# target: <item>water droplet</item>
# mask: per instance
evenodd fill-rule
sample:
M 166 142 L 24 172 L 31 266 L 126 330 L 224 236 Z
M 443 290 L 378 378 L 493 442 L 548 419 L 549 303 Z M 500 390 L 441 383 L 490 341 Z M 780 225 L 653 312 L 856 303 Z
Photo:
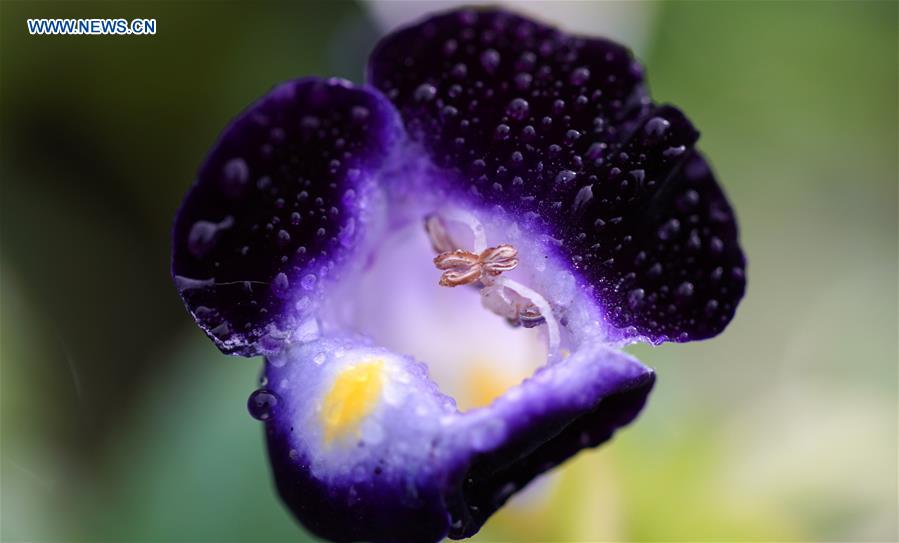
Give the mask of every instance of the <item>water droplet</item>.
M 286 230 L 280 229 L 277 234 L 278 244 L 281 246 L 285 246 L 290 242 L 291 238 L 290 234 Z
M 529 114 L 529 105 L 527 101 L 521 98 L 515 98 L 507 105 L 506 112 L 510 118 L 517 120 L 523 120 Z
M 522 130 L 522 136 L 523 140 L 527 142 L 533 142 L 536 138 L 536 132 L 535 128 L 531 125 L 526 125 Z
M 642 186 L 645 178 L 645 170 L 641 169 L 630 170 L 629 174 L 636 181 L 638 187 Z
M 419 85 L 414 92 L 414 99 L 419 102 L 428 102 L 432 100 L 437 94 L 437 90 L 435 86 L 427 83 L 422 83 L 424 84 Z
M 587 82 L 590 76 L 590 72 L 588 68 L 584 67 L 579 67 L 572 71 L 570 76 L 570 80 L 571 84 L 576 85 L 582 85 Z
M 190 253 L 194 256 L 199 258 L 208 253 L 214 246 L 218 238 L 221 231 L 230 228 L 234 223 L 233 217 L 227 216 L 224 220 L 218 223 L 207 221 L 198 221 L 193 224 L 189 233 L 187 246 Z
M 671 158 L 679 156 L 685 152 L 687 148 L 683 145 L 678 146 L 670 147 L 666 149 L 662 153 L 664 157 Z
M 692 296 L 694 289 L 694 287 L 692 283 L 685 281 L 678 286 L 676 291 L 676 295 L 682 298 L 688 298 Z
M 370 115 L 370 111 L 366 107 L 362 106 L 354 106 L 351 111 L 351 115 L 354 122 L 360 123 L 366 121 Z
M 273 392 L 267 389 L 262 388 L 255 391 L 250 395 L 247 404 L 248 410 L 251 416 L 256 419 L 262 421 L 268 420 L 275 415 L 279 401 L 278 396 Z
M 289 279 L 285 273 L 279 272 L 275 277 L 273 281 L 272 286 L 274 292 L 277 296 L 282 297 L 286 296 L 290 287 Z
M 494 49 L 487 49 L 481 54 L 480 58 L 481 64 L 485 70 L 489 73 L 495 72 L 499 65 L 501 60 L 500 54 Z
M 647 135 L 658 137 L 663 136 L 670 126 L 670 122 L 666 119 L 662 117 L 652 117 L 646 124 L 644 128 Z
M 516 69 L 524 71 L 529 71 L 533 69 L 536 65 L 537 58 L 535 53 L 528 51 L 524 51 L 521 55 L 516 63 Z
M 319 366 L 323 364 L 326 360 L 327 356 L 324 352 L 318 352 L 313 356 L 312 360 L 314 364 Z
M 562 170 L 556 175 L 555 180 L 556 188 L 561 190 L 569 186 L 575 179 L 577 175 L 576 173 L 570 170 Z
M 593 198 L 593 192 L 592 185 L 586 185 L 579 190 L 575 198 L 573 205 L 573 212 L 576 214 L 580 213 L 590 202 Z
M 659 228 L 657 233 L 658 237 L 662 240 L 669 240 L 676 236 L 680 229 L 680 223 L 677 219 L 673 218 L 666 222 Z
M 595 142 L 588 148 L 585 154 L 585 158 L 589 160 L 596 160 L 602 157 L 607 144 L 600 142 Z
M 565 132 L 565 143 L 569 145 L 573 145 L 581 136 L 581 132 L 572 129 Z
M 300 284 L 303 289 L 309 291 L 313 290 L 317 281 L 316 275 L 312 274 L 306 274 L 301 280 Z
M 521 72 L 515 76 L 514 80 L 516 87 L 520 90 L 527 90 L 531 85 L 533 78 L 531 74 Z
M 224 164 L 222 172 L 222 183 L 224 192 L 231 197 L 239 196 L 248 183 L 250 173 L 246 162 L 241 158 L 232 158 Z
M 455 39 L 450 39 L 444 42 L 443 51 L 444 55 L 449 56 L 456 52 L 458 48 L 458 43 Z
M 682 194 L 677 200 L 677 205 L 678 209 L 684 212 L 692 210 L 700 201 L 700 196 L 697 191 L 690 189 Z
M 500 124 L 496 127 L 495 134 L 495 138 L 498 140 L 504 140 L 508 139 L 510 132 L 510 127 L 506 124 Z
M 693 229 L 690 233 L 687 240 L 686 245 L 687 249 L 693 252 L 699 251 L 701 249 L 702 243 L 697 230 Z
M 645 296 L 645 291 L 641 288 L 637 288 L 632 290 L 628 293 L 628 300 L 629 306 L 633 309 L 635 309 L 641 305 Z

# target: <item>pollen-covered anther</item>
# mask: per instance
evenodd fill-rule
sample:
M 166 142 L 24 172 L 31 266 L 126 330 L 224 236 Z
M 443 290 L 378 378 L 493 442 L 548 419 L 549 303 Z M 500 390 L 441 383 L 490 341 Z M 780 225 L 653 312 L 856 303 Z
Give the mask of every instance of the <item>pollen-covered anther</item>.
M 517 250 L 513 246 L 505 244 L 494 247 L 490 247 L 478 254 L 460 249 L 444 252 L 435 257 L 434 262 L 437 268 L 444 271 L 439 282 L 440 286 L 455 287 L 461 285 L 471 284 L 478 281 L 486 285 L 490 284 L 492 279 L 504 272 L 512 270 L 518 265 Z

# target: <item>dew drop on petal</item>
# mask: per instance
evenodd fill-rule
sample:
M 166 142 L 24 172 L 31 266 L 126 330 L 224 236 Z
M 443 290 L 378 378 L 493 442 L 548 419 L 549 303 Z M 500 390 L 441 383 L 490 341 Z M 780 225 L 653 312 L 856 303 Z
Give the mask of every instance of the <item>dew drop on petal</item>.
M 522 120 L 528 116 L 530 106 L 527 101 L 521 98 L 515 98 L 507 105 L 506 112 L 510 118 L 517 120 Z
M 208 253 L 214 246 L 221 231 L 230 228 L 234 222 L 232 217 L 228 216 L 223 221 L 218 223 L 207 221 L 198 221 L 193 224 L 189 233 L 187 246 L 190 253 L 196 257 L 201 257 Z
M 628 302 L 630 307 L 635 309 L 641 305 L 645 296 L 645 291 L 641 288 L 631 290 L 628 294 Z
M 660 240 L 669 240 L 676 236 L 680 230 L 680 223 L 677 219 L 673 218 L 663 224 L 658 230 L 657 234 Z
M 273 392 L 267 389 L 263 388 L 255 391 L 250 395 L 247 404 L 248 410 L 251 416 L 256 419 L 262 421 L 268 420 L 275 414 L 279 401 L 278 396 Z
M 303 289 L 309 291 L 313 290 L 317 281 L 316 275 L 312 274 L 307 274 L 301 279 L 300 284 Z
M 533 78 L 530 74 L 522 72 L 515 76 L 514 80 L 516 87 L 520 90 L 527 90 L 531 85 Z
M 670 122 L 666 119 L 662 117 L 652 117 L 646 124 L 644 128 L 645 131 L 648 135 L 658 137 L 663 136 L 670 126 Z
M 602 157 L 605 149 L 607 145 L 601 142 L 595 142 L 588 148 L 585 154 L 585 158 L 589 160 L 596 160 Z
M 576 177 L 576 173 L 570 170 L 562 170 L 555 176 L 555 182 L 557 190 L 562 190 L 566 188 L 573 182 Z
M 249 180 L 249 169 L 246 162 L 241 158 L 232 158 L 224 164 L 222 172 L 222 179 L 223 189 L 226 194 L 232 197 L 239 196 Z
M 664 157 L 669 158 L 680 156 L 682 154 L 686 151 L 686 147 L 683 145 L 676 146 L 670 147 L 666 149 L 662 153 Z
M 279 272 L 275 277 L 272 283 L 272 287 L 275 294 L 279 297 L 285 297 L 288 293 L 290 287 L 290 283 L 288 278 L 285 273 Z
M 582 85 L 587 82 L 590 76 L 590 72 L 588 68 L 584 67 L 579 67 L 572 71 L 570 76 L 570 80 L 571 84 L 576 85 Z
M 369 109 L 363 106 L 354 106 L 351 111 L 352 118 L 355 122 L 360 123 L 366 121 L 369 117 L 370 113 Z
M 414 99 L 419 102 L 428 102 L 432 100 L 437 95 L 437 90 L 435 86 L 427 83 L 425 83 L 418 86 L 414 92 Z
M 499 53 L 494 49 L 487 49 L 481 54 L 480 58 L 481 64 L 487 73 L 493 73 L 499 66 L 501 58 Z
M 676 292 L 677 296 L 684 298 L 688 298 L 692 296 L 694 289 L 694 287 L 692 283 L 685 281 L 678 286 Z

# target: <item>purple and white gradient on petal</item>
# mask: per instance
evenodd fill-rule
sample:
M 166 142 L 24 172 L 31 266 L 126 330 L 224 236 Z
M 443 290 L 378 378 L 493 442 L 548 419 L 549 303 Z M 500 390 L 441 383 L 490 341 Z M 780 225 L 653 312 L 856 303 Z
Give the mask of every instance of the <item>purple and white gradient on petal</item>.
M 582 449 L 600 445 L 639 414 L 655 381 L 654 372 L 619 350 L 625 342 L 704 339 L 720 332 L 732 317 L 744 288 L 744 263 L 732 210 L 695 144 L 699 133 L 677 108 L 652 104 L 644 88 L 642 69 L 625 48 L 606 40 L 577 37 L 505 11 L 486 9 L 444 13 L 386 36 L 371 55 L 367 86 L 313 78 L 284 83 L 239 116 L 213 148 L 175 220 L 172 271 L 185 304 L 201 328 L 225 353 L 266 357 L 262 387 L 248 400 L 251 414 L 264 422 L 275 482 L 286 505 L 313 533 L 337 541 L 431 541 L 472 536 L 512 494 Z

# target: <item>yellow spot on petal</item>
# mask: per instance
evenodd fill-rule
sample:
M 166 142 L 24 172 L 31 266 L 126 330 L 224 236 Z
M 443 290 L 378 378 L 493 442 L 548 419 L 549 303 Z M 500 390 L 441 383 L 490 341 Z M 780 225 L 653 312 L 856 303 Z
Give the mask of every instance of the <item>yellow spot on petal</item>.
M 323 427 L 325 443 L 331 443 L 335 438 L 344 437 L 357 429 L 359 425 L 373 410 L 379 398 L 383 384 L 382 372 L 385 361 L 379 359 L 372 359 L 348 367 L 340 372 L 323 402 L 321 412 L 321 422 Z

